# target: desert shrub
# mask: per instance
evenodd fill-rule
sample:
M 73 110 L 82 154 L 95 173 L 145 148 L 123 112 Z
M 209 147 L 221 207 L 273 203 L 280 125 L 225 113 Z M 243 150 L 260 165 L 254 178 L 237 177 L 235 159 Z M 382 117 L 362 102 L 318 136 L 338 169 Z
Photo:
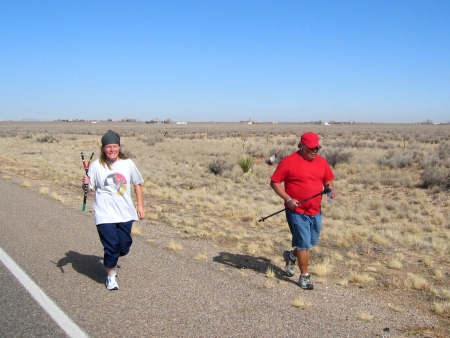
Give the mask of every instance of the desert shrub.
M 48 134 L 46 135 L 42 135 L 44 136 L 37 137 L 37 141 L 41 143 L 50 143 L 57 142 L 57 139 L 52 135 Z
M 263 158 L 267 156 L 266 152 L 264 149 L 262 145 L 258 144 L 259 145 L 250 144 L 247 150 L 247 154 L 251 155 L 251 156 Z
M 24 139 L 31 139 L 33 138 L 33 134 L 30 132 L 25 132 L 27 133 L 23 134 L 21 138 Z
M 329 148 L 322 151 L 321 151 L 320 155 L 325 158 L 325 159 L 333 169 L 336 165 L 344 163 L 348 163 L 353 156 L 353 153 L 350 151 L 346 151 L 339 147 L 337 148 Z
M 422 181 L 422 187 L 425 188 L 440 187 L 441 189 L 450 190 L 450 172 L 449 170 L 438 165 L 427 165 L 421 175 Z
M 284 147 L 282 148 L 272 148 L 269 153 L 270 153 L 270 156 L 273 155 L 275 156 L 275 160 L 273 163 L 273 164 L 277 164 L 278 163 L 285 157 L 290 154 L 294 152 L 294 150 L 290 147 Z
M 0 137 L 4 138 L 9 137 L 16 137 L 18 135 L 17 131 L 13 130 L 15 131 L 7 130 L 2 130 L 0 133 Z
M 213 162 L 209 163 L 208 167 L 209 171 L 215 175 L 222 175 L 223 172 L 230 169 L 230 165 L 227 164 L 225 160 L 214 160 Z
M 445 190 L 450 190 L 450 162 L 449 160 L 450 152 L 447 148 L 450 144 L 450 142 L 445 142 L 440 145 L 437 152 L 422 157 L 421 166 L 422 164 L 423 171 L 421 175 L 422 182 L 421 186 L 424 188 L 438 187 Z
M 122 150 L 123 153 L 126 157 L 130 158 L 134 158 L 136 156 L 129 150 Z
M 298 139 L 294 138 L 291 138 L 287 139 L 278 139 L 277 141 L 277 145 L 281 145 L 294 146 L 298 145 L 299 141 Z
M 374 148 L 378 145 L 372 141 L 367 141 L 355 140 L 347 139 L 349 140 L 345 140 L 333 142 L 332 146 L 336 147 L 359 148 Z
M 164 141 L 164 137 L 159 135 L 158 136 L 154 136 L 145 138 L 144 141 L 144 142 L 150 146 L 152 146 L 156 144 Z
M 378 159 L 378 165 L 392 169 L 397 168 L 404 168 L 412 166 L 414 162 L 413 157 L 413 153 L 400 149 L 396 149 L 394 150 L 389 150 L 387 155 Z
M 438 167 L 442 165 L 442 161 L 438 156 L 436 152 L 427 152 L 423 151 L 418 157 L 417 160 L 420 166 L 424 169 L 428 167 Z
M 446 141 L 448 142 L 441 143 L 439 146 L 437 156 L 438 154 L 439 159 L 443 160 L 445 159 L 449 159 L 450 157 L 450 141 Z
M 383 185 L 395 187 L 409 187 L 409 188 L 413 187 L 416 182 L 415 180 L 416 178 L 414 174 L 412 173 L 407 173 L 399 171 L 389 171 L 381 173 L 380 182 Z

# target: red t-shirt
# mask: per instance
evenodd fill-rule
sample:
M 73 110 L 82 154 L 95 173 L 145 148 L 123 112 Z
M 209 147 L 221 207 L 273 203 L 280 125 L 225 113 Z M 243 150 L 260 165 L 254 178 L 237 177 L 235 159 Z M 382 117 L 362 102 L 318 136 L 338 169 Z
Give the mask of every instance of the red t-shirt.
M 284 183 L 286 193 L 292 198 L 301 201 L 321 192 L 324 188 L 324 184 L 334 179 L 334 175 L 329 165 L 324 158 L 318 155 L 311 161 L 306 160 L 297 152 L 287 156 L 281 160 L 270 179 L 276 183 Z M 308 215 L 313 216 L 320 212 L 321 206 L 322 194 L 312 199 L 303 203 L 297 207 L 295 211 Z

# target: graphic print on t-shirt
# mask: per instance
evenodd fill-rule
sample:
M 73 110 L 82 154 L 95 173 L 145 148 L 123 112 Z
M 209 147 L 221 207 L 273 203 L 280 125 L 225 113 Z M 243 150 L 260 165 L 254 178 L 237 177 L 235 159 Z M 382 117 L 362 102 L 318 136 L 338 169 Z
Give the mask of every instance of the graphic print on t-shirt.
M 107 190 L 114 194 L 117 194 L 121 196 L 126 192 L 127 185 L 127 181 L 125 177 L 121 174 L 119 173 L 113 173 L 115 174 L 110 174 L 105 180 L 104 185 Z

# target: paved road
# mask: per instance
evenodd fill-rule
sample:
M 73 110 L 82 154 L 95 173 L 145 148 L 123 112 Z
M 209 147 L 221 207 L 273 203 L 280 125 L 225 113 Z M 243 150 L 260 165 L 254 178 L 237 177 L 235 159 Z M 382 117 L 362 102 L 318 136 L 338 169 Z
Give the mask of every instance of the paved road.
M 65 333 L 36 302 L 25 289 L 2 263 L 0 263 L 0 324 L 0 337 L 6 338 L 11 337 L 47 337 L 51 338 L 68 337 Z
M 429 327 L 438 325 L 438 320 L 409 308 L 400 314 L 386 306 L 386 301 L 371 294 L 369 290 L 322 284 L 313 292 L 302 291 L 289 279 L 281 277 L 275 280 L 276 287 L 272 290 L 262 287 L 268 279 L 263 275 L 268 263 L 262 259 L 239 254 L 227 253 L 228 259 L 224 261 L 220 259 L 226 251 L 202 241 L 185 239 L 178 236 L 176 240 L 184 245 L 181 252 L 168 251 L 167 244 L 173 234 L 171 230 L 141 222 L 146 236 L 136 237 L 130 254 L 120 262 L 118 291 L 107 291 L 104 286 L 104 269 L 102 265 L 102 251 L 91 213 L 73 209 L 7 180 L 0 179 L 2 190 L 0 197 L 0 246 L 71 319 L 91 337 L 299 337 L 398 337 L 401 328 L 407 326 Z M 2 312 L 0 318 L 0 327 L 13 327 L 11 337 L 49 336 L 56 337 L 64 335 L 20 288 L 4 267 L 0 265 Z M 291 300 L 299 296 L 313 305 L 305 311 L 290 305 Z M 359 312 L 373 313 L 375 319 L 366 323 L 355 319 Z M 205 261 L 192 259 L 199 253 L 206 253 L 209 258 Z M 12 314 L 3 316 L 3 311 Z M 274 266 L 277 273 L 282 270 Z M 150 243 L 146 238 L 154 238 Z M 388 326 L 389 332 L 383 331 Z

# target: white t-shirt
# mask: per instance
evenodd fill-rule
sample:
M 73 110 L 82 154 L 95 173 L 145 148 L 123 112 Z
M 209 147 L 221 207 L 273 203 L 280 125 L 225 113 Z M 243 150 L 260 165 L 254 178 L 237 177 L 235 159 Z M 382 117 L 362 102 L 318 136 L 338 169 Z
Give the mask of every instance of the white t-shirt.
M 101 165 L 97 158 L 90 166 L 88 175 L 90 176 L 90 186 L 91 190 L 95 191 L 94 206 L 95 222 L 96 224 L 125 222 L 138 220 L 136 209 L 131 198 L 131 185 L 134 186 L 143 183 L 143 179 L 134 162 L 130 159 L 120 159 L 111 165 L 111 170 Z

